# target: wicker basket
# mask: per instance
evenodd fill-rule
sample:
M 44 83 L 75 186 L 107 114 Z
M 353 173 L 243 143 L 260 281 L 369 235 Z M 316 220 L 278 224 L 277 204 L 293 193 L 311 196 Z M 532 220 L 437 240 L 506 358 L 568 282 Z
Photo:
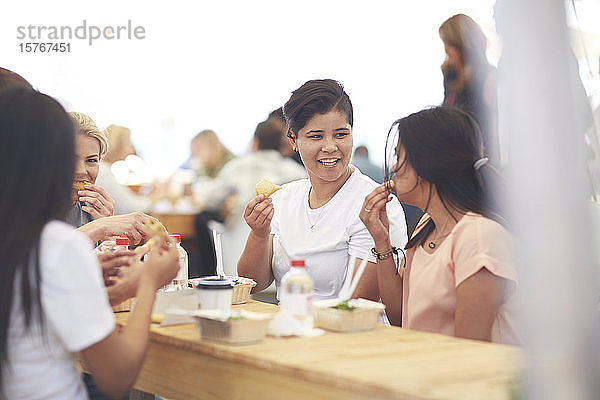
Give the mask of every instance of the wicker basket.
M 367 331 L 375 328 L 380 314 L 385 308 L 383 304 L 364 299 L 353 299 L 348 302 L 349 306 L 357 307 L 353 310 L 341 310 L 332 307 L 341 303 L 340 299 L 328 299 L 314 302 L 314 326 L 334 331 L 345 332 Z
M 255 343 L 261 342 L 265 337 L 271 315 L 240 310 L 239 313 L 224 313 L 219 310 L 199 310 L 191 314 L 195 319 L 203 339 L 218 341 L 235 345 Z
M 232 297 L 232 304 L 242 304 L 247 302 L 251 291 L 253 287 L 257 285 L 255 281 L 249 278 L 239 277 L 226 277 L 232 280 L 235 284 Z
M 232 296 L 232 305 L 245 303 L 248 301 L 250 293 L 253 287 L 258 284 L 252 279 L 243 277 L 226 276 L 223 278 L 233 281 L 235 284 Z M 191 287 L 195 287 L 197 285 L 201 278 L 193 278 L 188 280 Z

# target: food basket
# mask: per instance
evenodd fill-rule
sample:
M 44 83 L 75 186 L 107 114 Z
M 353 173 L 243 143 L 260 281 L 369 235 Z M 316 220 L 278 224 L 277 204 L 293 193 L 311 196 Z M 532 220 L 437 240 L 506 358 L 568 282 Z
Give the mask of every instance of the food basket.
M 380 314 L 385 308 L 384 304 L 364 299 L 352 299 L 347 302 L 347 307 L 341 307 L 350 309 L 345 309 L 333 308 L 344 302 L 339 299 L 329 299 L 313 302 L 314 318 L 314 326 L 334 331 L 345 332 L 354 332 L 371 330 L 375 328 Z
M 253 287 L 257 285 L 255 281 L 249 278 L 241 277 L 226 277 L 231 280 L 235 283 L 232 298 L 232 304 L 242 304 L 247 302 L 251 291 Z
M 253 287 L 257 285 L 255 281 L 249 278 L 241 277 L 225 276 L 224 279 L 228 279 L 234 282 L 235 285 L 233 290 L 232 299 L 232 304 L 242 304 L 247 302 L 251 291 Z M 202 278 L 194 278 L 188 280 L 194 288 Z
M 189 314 L 195 318 L 197 326 L 203 339 L 212 340 L 237 345 L 255 343 L 261 342 L 265 337 L 270 319 L 273 315 L 242 310 L 227 312 L 219 310 L 198 310 Z

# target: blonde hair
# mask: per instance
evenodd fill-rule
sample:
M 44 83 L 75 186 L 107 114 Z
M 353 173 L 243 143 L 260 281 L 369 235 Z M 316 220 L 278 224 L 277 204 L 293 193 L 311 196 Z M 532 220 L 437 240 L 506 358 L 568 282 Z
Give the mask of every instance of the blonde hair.
M 75 125 L 75 129 L 77 133 L 82 135 L 87 136 L 94 138 L 98 140 L 100 145 L 100 156 L 101 158 L 107 153 L 108 149 L 108 140 L 104 132 L 100 131 L 97 126 L 95 122 L 87 115 L 83 113 L 77 112 L 69 112 L 69 115 L 73 121 Z
M 104 160 L 109 163 L 112 163 L 118 160 L 116 155 L 119 153 L 122 147 L 126 142 L 126 141 L 130 141 L 131 130 L 127 128 L 122 126 L 112 124 L 106 128 L 105 132 L 108 139 L 108 150 Z

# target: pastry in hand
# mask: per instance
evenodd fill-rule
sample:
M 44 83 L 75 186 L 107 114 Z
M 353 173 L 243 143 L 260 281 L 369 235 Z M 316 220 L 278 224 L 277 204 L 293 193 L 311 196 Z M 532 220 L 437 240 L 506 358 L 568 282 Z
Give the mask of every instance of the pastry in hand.
M 151 238 L 157 236 L 164 240 L 168 239 L 167 238 L 167 233 L 163 225 L 155 220 L 151 218 L 150 218 L 146 220 L 145 224 L 145 228 L 147 233 Z
M 75 181 L 77 182 L 73 182 L 73 188 L 77 190 L 77 191 L 86 190 L 85 185 L 89 185 L 92 183 L 88 181 Z
M 282 188 L 281 187 L 281 186 L 275 184 L 263 178 L 261 181 L 256 184 L 256 194 L 258 195 L 263 194 L 265 198 L 268 197 L 276 191 Z

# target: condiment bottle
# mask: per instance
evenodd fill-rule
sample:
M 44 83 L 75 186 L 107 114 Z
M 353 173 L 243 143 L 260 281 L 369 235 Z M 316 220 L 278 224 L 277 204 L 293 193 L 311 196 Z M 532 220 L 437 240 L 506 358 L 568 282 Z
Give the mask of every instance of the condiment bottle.
M 115 250 L 129 250 L 129 245 L 131 244 L 129 238 L 128 238 L 124 236 L 120 236 L 115 239 L 115 243 L 116 245 Z
M 281 285 L 282 289 L 280 299 L 280 304 L 282 311 L 288 312 L 303 324 L 307 328 L 313 328 L 313 307 L 312 303 L 313 299 L 314 285 L 312 279 L 306 270 L 304 260 L 300 259 L 295 259 L 291 261 L 291 269 L 283 276 Z
M 177 276 L 173 279 L 172 284 L 168 286 L 177 290 L 181 290 L 187 288 L 188 282 L 188 255 L 185 249 L 181 245 L 181 234 L 172 234 L 168 235 L 176 240 L 176 248 L 179 254 L 179 270 Z

